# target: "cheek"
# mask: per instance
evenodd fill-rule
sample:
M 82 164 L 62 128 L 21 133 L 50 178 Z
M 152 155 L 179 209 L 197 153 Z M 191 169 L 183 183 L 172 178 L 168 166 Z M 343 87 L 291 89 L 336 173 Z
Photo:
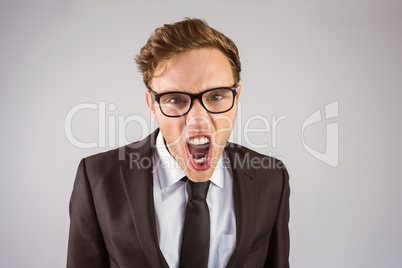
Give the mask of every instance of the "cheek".
M 165 116 L 162 114 L 155 112 L 155 118 L 165 140 L 168 144 L 176 144 L 180 143 L 182 136 L 182 120 L 178 118 L 169 118 Z
M 213 119 L 213 122 L 215 130 L 214 137 L 215 135 L 215 140 L 216 144 L 215 145 L 215 149 L 218 150 L 222 149 L 226 144 L 229 138 L 233 128 L 235 120 L 235 117 L 236 113 L 234 112 L 235 113 L 230 113 L 220 114 L 216 115 Z
M 228 113 L 216 115 L 213 119 L 213 123 L 217 134 L 221 133 L 223 134 L 229 132 L 229 136 L 234 126 L 236 114 L 235 112 L 233 113 L 229 113 L 228 111 Z

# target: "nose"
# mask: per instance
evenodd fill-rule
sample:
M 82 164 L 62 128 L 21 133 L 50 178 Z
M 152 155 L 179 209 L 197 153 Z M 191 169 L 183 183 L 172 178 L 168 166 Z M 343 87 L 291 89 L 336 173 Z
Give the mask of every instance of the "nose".
M 186 116 L 186 124 L 192 129 L 202 130 L 205 131 L 209 129 L 210 123 L 208 111 L 203 107 L 200 101 L 200 100 L 197 99 L 193 101 L 192 106 Z

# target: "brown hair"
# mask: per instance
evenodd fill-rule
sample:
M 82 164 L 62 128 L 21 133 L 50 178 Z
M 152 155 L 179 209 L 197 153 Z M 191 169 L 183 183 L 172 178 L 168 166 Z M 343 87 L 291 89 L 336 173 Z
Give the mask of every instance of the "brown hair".
M 241 65 L 238 50 L 234 42 L 229 38 L 220 32 L 208 26 L 206 22 L 200 19 L 187 19 L 171 24 L 167 24 L 156 29 L 154 34 L 150 36 L 145 46 L 141 48 L 140 53 L 134 58 L 139 70 L 143 75 L 143 80 L 147 88 L 151 91 L 151 83 L 155 70 L 162 61 L 169 60 L 178 53 L 200 48 L 217 48 L 226 56 L 229 61 L 232 68 L 233 76 L 235 84 L 238 84 L 240 80 Z

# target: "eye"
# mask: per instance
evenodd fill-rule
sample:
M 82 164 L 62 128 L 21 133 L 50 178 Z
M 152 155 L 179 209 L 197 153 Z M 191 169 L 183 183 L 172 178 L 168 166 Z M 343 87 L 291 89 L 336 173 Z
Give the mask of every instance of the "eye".
M 218 101 L 222 99 L 223 97 L 223 96 L 216 94 L 214 95 L 213 95 L 209 98 L 213 101 Z
M 178 105 L 187 105 L 190 100 L 188 96 L 180 94 L 168 94 L 164 96 L 163 96 L 162 100 L 161 98 L 162 103 L 169 105 L 173 105 L 177 106 Z
M 167 101 L 170 103 L 175 104 L 182 103 L 183 101 L 183 99 L 178 97 L 174 97 L 176 98 L 171 98 Z

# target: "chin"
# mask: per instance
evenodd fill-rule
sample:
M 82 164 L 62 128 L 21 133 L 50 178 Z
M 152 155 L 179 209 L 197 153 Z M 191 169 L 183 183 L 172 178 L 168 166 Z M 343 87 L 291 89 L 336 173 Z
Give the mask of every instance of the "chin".
M 193 170 L 190 168 L 188 169 L 186 173 L 187 177 L 193 181 L 198 182 L 208 181 L 211 177 L 214 171 L 215 170 L 211 167 L 210 169 L 202 171 L 194 170 Z

